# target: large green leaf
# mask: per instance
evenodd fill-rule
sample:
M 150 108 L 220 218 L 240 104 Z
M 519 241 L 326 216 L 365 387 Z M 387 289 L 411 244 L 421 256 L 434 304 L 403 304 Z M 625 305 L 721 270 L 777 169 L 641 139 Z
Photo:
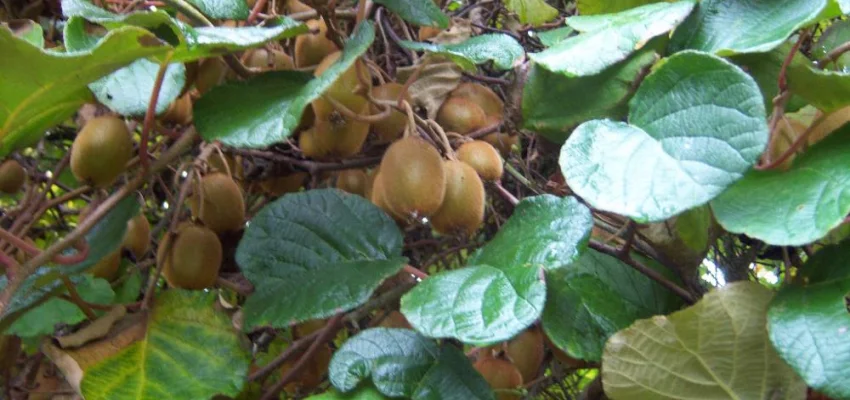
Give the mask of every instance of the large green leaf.
M 807 261 L 795 279 L 797 283 L 783 288 L 774 299 L 768 312 L 768 323 L 771 341 L 782 358 L 813 388 L 833 398 L 850 398 L 850 376 L 846 373 L 850 360 L 850 343 L 847 339 L 850 322 L 846 297 L 850 290 L 850 271 L 847 267 L 850 254 L 850 241 L 842 244 L 823 248 Z
M 850 210 L 850 186 L 846 185 L 850 177 L 850 170 L 846 169 L 850 161 L 850 126 L 845 126 L 796 158 L 789 171 L 752 171 L 710 203 L 717 220 L 728 232 L 742 233 L 770 244 L 793 246 L 807 244 L 824 237 L 832 229 L 840 225 Z
M 614 13 L 627 10 L 636 7 L 648 4 L 660 2 L 666 0 L 576 0 L 576 6 L 580 15 L 589 15 Z
M 511 69 L 524 55 L 523 47 L 513 38 L 504 34 L 484 34 L 472 37 L 460 43 L 452 44 L 435 44 L 424 42 L 401 41 L 401 45 L 409 49 L 420 51 L 426 51 L 445 56 L 451 59 L 465 70 L 474 70 L 476 65 L 491 61 L 496 68 L 502 70 Z
M 424 26 L 432 26 L 444 29 L 448 27 L 449 23 L 449 19 L 432 0 L 376 0 L 375 2 L 382 5 L 399 16 L 403 19 L 414 24 Z
M 812 58 L 818 60 L 824 58 L 831 51 L 843 44 L 850 41 L 850 20 L 841 20 L 833 23 L 822 33 L 812 48 Z M 840 56 L 836 62 L 825 66 L 827 68 L 837 70 L 843 70 L 850 65 L 850 54 L 845 53 Z
M 359 386 L 362 381 L 369 379 L 380 392 L 389 397 L 403 397 L 416 400 L 456 398 L 471 399 L 494 399 L 493 394 L 487 383 L 472 367 L 461 351 L 449 344 L 438 346 L 432 341 L 408 329 L 373 328 L 362 332 L 346 341 L 334 355 L 329 368 L 329 378 L 332 385 L 343 392 L 350 392 Z
M 792 93 L 801 97 L 825 113 L 829 113 L 850 104 L 850 74 L 834 71 L 825 71 L 815 68 L 811 65 L 806 65 L 798 68 L 788 74 L 788 86 Z
M 216 19 L 227 19 L 244 20 L 249 16 L 250 10 L 245 0 L 185 0 L 193 5 L 206 16 Z
M 513 268 L 542 268 L 548 270 L 558 269 L 575 261 L 586 248 L 593 222 L 590 210 L 574 197 L 559 198 L 551 195 L 540 195 L 523 199 L 515 209 L 511 217 L 491 241 L 469 260 L 470 264 L 492 265 L 507 270 Z
M 49 52 L 34 46 L 25 40 L 16 37 L 7 29 L 0 26 L 0 46 L 4 55 L 0 58 L 0 74 L 4 78 L 0 82 L 0 158 L 18 148 L 30 145 L 42 137 L 44 131 L 68 118 L 84 103 L 91 100 L 91 94 L 86 85 L 128 64 L 138 58 L 166 52 L 169 48 L 144 29 L 129 27 L 113 30 L 101 41 L 100 45 L 89 51 L 69 53 Z
M 117 113 L 125 115 L 141 115 L 146 112 L 160 65 L 146 59 L 140 59 L 113 73 L 90 84 L 89 87 L 99 101 Z M 185 83 L 185 66 L 181 63 L 175 63 L 168 66 L 160 91 L 156 108 L 156 113 L 162 113 L 179 95 Z M 66 24 L 64 32 L 65 46 L 69 51 L 85 51 L 96 46 L 101 38 L 89 35 L 86 31 L 86 21 L 80 17 L 71 17 Z
M 340 75 L 354 64 L 355 60 L 368 49 L 375 37 L 374 27 L 370 22 L 360 23 L 358 29 L 346 44 L 341 57 L 318 77 L 311 79 L 307 74 L 288 71 L 283 71 L 264 74 L 244 82 L 236 82 L 216 87 L 196 102 L 194 109 L 195 125 L 201 135 L 208 141 L 218 140 L 225 144 L 236 147 L 265 147 L 282 141 L 291 135 L 298 124 L 305 108 L 331 86 Z
M 773 107 L 773 100 L 779 93 L 778 79 L 783 65 L 793 45 L 788 42 L 768 52 L 762 53 L 751 53 L 735 55 L 728 59 L 739 66 L 755 79 L 762 91 L 766 109 L 770 111 Z M 799 52 L 793 59 L 785 74 L 790 79 L 811 63 Z M 806 105 L 805 100 L 793 93 L 786 106 L 786 112 L 792 112 L 798 110 Z
M 672 312 L 682 306 L 682 299 L 646 276 L 615 258 L 589 249 L 576 261 L 564 268 L 546 273 L 547 299 L 542 319 L 544 330 L 553 343 L 574 358 L 599 362 L 606 339 L 639 319 Z M 664 272 L 662 267 L 642 257 L 635 256 L 658 271 Z
M 774 293 L 754 282 L 737 282 L 710 292 L 694 306 L 667 316 L 659 316 L 639 321 L 611 337 L 606 344 L 602 361 L 603 386 L 607 395 L 613 399 L 649 399 L 664 398 L 687 399 L 801 399 L 805 397 L 806 386 L 788 365 L 783 362 L 768 341 L 766 312 Z
M 291 323 L 326 317 L 364 303 L 384 279 L 394 274 L 404 266 L 405 260 L 401 255 L 403 237 L 397 226 L 385 213 L 363 198 L 333 189 L 325 189 L 287 195 L 266 206 L 253 218 L 238 246 L 236 259 L 246 278 L 254 284 L 255 291 L 244 304 L 244 324 L 247 329 L 262 325 L 285 327 Z
M 19 19 L 6 22 L 0 22 L 0 28 L 5 28 L 9 29 L 18 37 L 27 41 L 36 47 L 40 48 L 44 48 L 44 35 L 43 28 L 37 22 L 26 19 Z
M 543 0 L 506 0 L 504 3 L 505 8 L 516 14 L 521 24 L 529 24 L 533 26 L 539 26 L 556 18 L 559 14 L 557 9 L 549 5 Z
M 578 126 L 562 148 L 560 162 L 562 172 L 571 189 L 595 208 L 620 214 L 641 222 L 661 221 L 708 202 L 744 175 L 757 160 L 764 149 L 768 138 L 765 109 L 761 94 L 754 80 L 731 63 L 710 54 L 688 51 L 675 54 L 648 76 L 630 102 L 629 124 L 607 120 L 590 121 Z
M 6 332 L 23 337 L 31 337 L 53 333 L 55 328 L 56 324 L 68 324 L 73 325 L 86 319 L 85 314 L 74 304 L 66 300 L 53 297 L 40 305 L 30 310 L 12 324 Z M 115 295 L 108 281 L 86 275 L 75 286 L 82 299 L 89 303 L 106 305 L 111 303 Z
M 569 76 L 581 76 L 594 75 L 627 58 L 630 54 L 646 45 L 652 38 L 665 34 L 674 28 L 685 19 L 694 7 L 693 0 L 651 4 L 614 14 L 594 16 L 580 16 L 568 18 L 566 24 L 583 33 L 564 40 L 539 53 L 528 54 L 534 62 L 551 71 L 565 74 Z
M 568 77 L 562 74 L 551 72 L 539 66 L 532 65 L 523 89 L 522 103 L 523 123 L 524 127 L 542 135 L 556 143 L 563 143 L 575 127 L 582 122 L 596 118 L 608 118 L 619 119 L 627 115 L 627 102 L 635 90 L 637 78 L 657 60 L 656 52 L 647 46 L 620 62 L 595 75 L 582 77 Z
M 670 46 L 672 51 L 691 49 L 713 53 L 724 56 L 739 53 L 766 52 L 780 45 L 796 30 L 816 20 L 827 5 L 827 0 L 774 0 L 770 1 L 754 0 L 702 0 L 692 15 L 675 31 Z
M 147 322 L 147 332 L 143 339 L 129 346 L 113 357 L 107 358 L 85 369 L 81 385 L 82 395 L 88 400 L 128 400 L 162 398 L 177 400 L 189 400 L 206 399 L 218 394 L 234 396 L 239 393 L 244 383 L 250 361 L 250 353 L 244 348 L 239 335 L 233 328 L 229 317 L 215 309 L 216 294 L 194 291 L 168 290 L 157 295 L 153 310 Z

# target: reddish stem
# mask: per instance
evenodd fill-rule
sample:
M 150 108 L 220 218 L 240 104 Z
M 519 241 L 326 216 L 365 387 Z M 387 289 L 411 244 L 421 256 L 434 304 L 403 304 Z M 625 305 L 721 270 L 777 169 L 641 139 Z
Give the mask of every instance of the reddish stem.
M 421 280 L 425 280 L 425 279 L 429 278 L 429 275 L 423 271 L 420 270 L 408 264 L 406 264 L 403 269 L 406 272 L 416 277 Z
M 156 107 L 166 71 L 173 53 L 169 53 L 162 62 L 158 71 L 145 116 L 140 142 L 139 151 L 139 159 L 143 170 L 143 174 L 147 174 L 149 167 L 149 160 L 147 151 L 151 128 L 153 125 L 156 114 Z

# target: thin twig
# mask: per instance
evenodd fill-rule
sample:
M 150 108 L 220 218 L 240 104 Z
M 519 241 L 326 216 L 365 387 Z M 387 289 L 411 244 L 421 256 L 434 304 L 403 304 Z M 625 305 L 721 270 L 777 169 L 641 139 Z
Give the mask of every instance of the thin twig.
M 69 296 L 71 300 L 77 307 L 81 309 L 88 319 L 92 321 L 96 319 L 97 316 L 88 304 L 80 296 L 76 289 L 76 287 L 66 275 L 61 275 L 60 278 L 63 284 L 68 291 Z

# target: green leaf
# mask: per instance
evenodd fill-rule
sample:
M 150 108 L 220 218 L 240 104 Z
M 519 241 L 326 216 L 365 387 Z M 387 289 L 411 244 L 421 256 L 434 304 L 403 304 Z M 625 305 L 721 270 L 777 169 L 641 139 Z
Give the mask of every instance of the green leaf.
M 580 15 L 610 14 L 623 11 L 648 4 L 657 3 L 666 0 L 577 0 L 576 6 Z
M 365 302 L 382 281 L 402 268 L 406 261 L 401 255 L 403 238 L 397 226 L 385 213 L 360 196 L 350 195 L 334 189 L 323 189 L 287 195 L 264 207 L 252 220 L 238 246 L 236 259 L 245 276 L 256 288 L 244 305 L 244 322 L 246 329 L 262 325 L 285 327 L 292 323 L 327 317 L 339 312 L 351 309 Z
M 582 252 L 586 249 L 593 223 L 593 219 L 589 209 L 573 197 L 559 198 L 548 194 L 525 198 L 517 205 L 512 215 L 492 240 L 469 260 L 469 264 L 493 265 L 505 270 L 513 268 L 540 268 L 551 270 L 563 267 L 577 260 Z
M 139 299 L 142 283 L 142 276 L 138 269 L 136 269 L 128 274 L 123 282 L 115 288 L 115 297 L 114 304 L 121 304 L 134 302 Z
M 23 337 L 30 337 L 48 334 L 53 334 L 56 324 L 66 324 L 73 325 L 86 319 L 85 314 L 74 304 L 66 300 L 55 297 L 30 310 L 12 324 L 6 332 Z M 84 276 L 75 286 L 82 299 L 89 303 L 106 305 L 111 303 L 115 294 L 107 281 L 103 279 L 95 278 L 91 276 Z
M 773 107 L 773 100 L 779 93 L 778 79 L 782 66 L 794 44 L 786 43 L 768 52 L 742 54 L 731 56 L 729 60 L 739 66 L 755 79 L 761 90 L 765 104 L 765 108 L 770 111 Z M 801 54 L 797 52 L 786 72 L 786 76 L 790 79 L 800 73 L 801 69 L 812 64 Z M 786 106 L 786 112 L 795 112 L 806 105 L 806 101 L 797 94 L 793 94 Z
M 225 19 L 244 20 L 248 18 L 250 11 L 245 0 L 185 0 L 193 5 L 206 16 L 215 19 Z
M 237 395 L 244 383 L 250 361 L 250 353 L 243 347 L 239 334 L 234 330 L 228 317 L 214 308 L 216 294 L 194 291 L 168 290 L 158 294 L 151 314 L 147 323 L 147 331 L 144 339 L 129 346 L 115 356 L 107 358 L 86 369 L 81 385 L 81 394 L 88 400 L 118 400 L 164 398 L 178 400 L 206 399 L 218 394 L 233 396 Z
M 812 47 L 811 55 L 816 60 L 824 58 L 831 51 L 843 44 L 850 41 L 850 20 L 841 20 L 833 23 L 824 31 Z M 850 66 L 850 54 L 844 52 L 835 63 L 825 66 L 828 68 L 846 72 L 846 68 Z M 850 0 L 847 4 L 850 5 Z
M 334 355 L 329 368 L 329 378 L 332 385 L 342 392 L 352 391 L 363 381 L 370 378 L 377 390 L 389 397 L 403 397 L 416 400 L 452 398 L 475 399 L 493 399 L 493 394 L 487 383 L 472 367 L 463 353 L 449 344 L 439 347 L 432 341 L 408 329 L 373 328 L 364 331 L 346 341 Z
M 347 394 L 342 394 L 332 390 L 321 394 L 308 397 L 307 400 L 383 400 L 388 398 L 380 394 L 375 388 L 367 386 L 359 388 L 355 391 Z
M 30 145 L 42 137 L 44 131 L 71 116 L 84 103 L 91 100 L 91 94 L 86 85 L 128 64 L 138 58 L 163 53 L 169 49 L 147 31 L 127 26 L 110 32 L 97 47 L 90 51 L 69 53 L 48 52 L 14 36 L 9 30 L 0 28 L 0 47 L 3 51 L 0 69 L 3 79 L 0 85 L 0 158 L 16 149 Z
M 512 12 L 517 14 L 520 23 L 525 24 L 529 24 L 533 26 L 538 26 L 555 19 L 558 15 L 558 10 L 548 4 L 543 0 L 506 0 L 504 4 L 507 9 Z
M 671 3 L 656 3 L 609 15 L 572 17 L 567 19 L 567 25 L 583 33 L 562 41 L 542 52 L 529 54 L 530 59 L 548 70 L 572 76 L 586 76 L 596 74 L 625 59 L 635 51 L 640 49 L 654 37 L 666 34 L 684 20 L 695 6 L 693 0 Z
M 113 73 L 90 84 L 89 87 L 99 101 L 117 113 L 124 115 L 142 115 L 146 112 L 160 65 L 146 59 L 140 59 Z M 185 66 L 181 63 L 175 63 L 168 66 L 159 95 L 156 108 L 156 113 L 162 113 L 179 95 L 185 83 Z M 79 17 L 71 17 L 65 27 L 65 46 L 71 51 L 85 51 L 96 46 L 100 38 L 86 34 L 85 20 Z
M 675 54 L 646 78 L 630 102 L 629 124 L 607 120 L 590 121 L 578 126 L 562 148 L 560 159 L 561 170 L 570 188 L 595 208 L 627 216 L 640 223 L 661 221 L 708 202 L 744 175 L 758 159 L 765 147 L 768 137 L 764 104 L 756 82 L 736 66 L 715 56 L 689 51 Z
M 847 261 L 850 254 L 850 241 L 839 245 L 825 247 L 813 255 L 800 270 L 800 275 L 794 278 L 797 283 L 782 288 L 771 304 L 767 314 L 771 341 L 781 357 L 805 380 L 808 385 L 832 398 L 850 398 L 850 377 L 845 372 L 850 362 L 850 343 L 847 338 L 850 321 L 845 297 L 850 291 L 850 273 L 847 269 Z
M 783 362 L 768 341 L 766 312 L 773 295 L 771 291 L 752 282 L 737 282 L 709 293 L 693 306 L 670 315 L 641 320 L 611 337 L 606 344 L 602 361 L 602 380 L 606 394 L 613 399 L 687 398 L 694 399 L 804 399 L 806 386 L 788 365 Z
M 195 125 L 202 137 L 208 141 L 218 140 L 229 146 L 261 148 L 284 140 L 291 135 L 298 124 L 304 109 L 330 87 L 337 78 L 345 71 L 368 49 L 375 37 L 374 26 L 369 22 L 360 24 L 358 29 L 346 44 L 341 57 L 318 77 L 311 79 L 307 74 L 289 71 L 283 71 L 263 74 L 245 82 L 236 82 L 218 86 L 197 101 L 194 106 L 194 117 Z
M 547 335 L 554 344 L 573 358 L 598 362 L 601 358 L 605 341 L 616 332 L 629 326 L 636 320 L 674 311 L 683 305 L 680 298 L 644 275 L 615 258 L 589 249 L 576 261 L 564 268 L 546 273 L 547 298 L 542 320 Z M 665 271 L 660 265 L 635 255 L 641 261 L 660 272 Z
M 622 61 L 595 75 L 583 77 L 570 77 L 549 71 L 539 66 L 532 65 L 523 90 L 522 103 L 523 127 L 540 134 L 556 143 L 563 143 L 578 124 L 594 118 L 607 118 L 620 119 L 627 115 L 627 102 L 636 89 L 636 80 L 643 75 L 658 57 L 655 51 L 649 48 L 644 48 Z
M 426 336 L 434 338 L 454 338 L 466 343 L 477 345 L 486 345 L 510 339 L 532 324 L 540 316 L 545 300 L 545 285 L 540 280 L 539 267 L 519 266 L 504 270 L 489 265 L 477 265 L 440 273 L 423 281 L 404 296 L 401 301 L 401 311 L 415 329 Z
M 829 113 L 850 104 L 850 74 L 833 71 L 826 71 L 815 68 L 810 64 L 793 70 L 787 77 L 790 91 L 804 99 L 825 113 Z
M 7 22 L 0 22 L 0 29 L 5 28 L 10 30 L 18 37 L 25 40 L 34 46 L 40 48 L 44 47 L 43 29 L 37 22 L 26 19 L 18 19 L 16 20 L 11 20 Z
M 432 0 L 376 0 L 375 2 L 382 5 L 405 20 L 414 24 L 422 26 L 432 26 L 444 29 L 448 27 L 449 23 L 449 19 Z
M 793 246 L 808 244 L 821 238 L 841 223 L 850 211 L 850 199 L 846 182 L 850 177 L 847 167 L 850 162 L 850 126 L 845 126 L 796 158 L 788 171 L 752 171 L 710 203 L 717 221 L 729 232 L 742 233 L 772 245 Z
M 674 32 L 670 46 L 672 52 L 691 49 L 713 53 L 724 56 L 740 53 L 766 52 L 780 45 L 796 30 L 815 21 L 827 4 L 827 0 L 775 0 L 771 1 L 753 0 L 738 0 L 731 2 L 724 0 L 702 0 L 692 15 Z
M 575 30 L 568 26 L 558 28 L 545 31 L 536 32 L 536 36 L 544 46 L 549 47 L 553 46 L 558 43 L 566 39 L 573 34 Z
M 94 4 L 89 0 L 61 0 L 62 13 L 67 17 L 78 17 L 94 23 L 102 25 L 110 29 L 117 29 L 128 25 L 147 29 L 169 44 L 176 45 L 182 43 L 181 31 L 178 20 L 171 18 L 169 14 L 162 10 L 149 12 L 143 11 L 121 14 L 113 13 Z
M 455 44 L 435 44 L 423 42 L 401 41 L 401 45 L 406 48 L 418 51 L 427 51 L 448 57 L 467 71 L 474 70 L 477 64 L 482 64 L 488 61 L 493 61 L 493 65 L 498 69 L 503 70 L 511 69 L 524 55 L 523 47 L 513 38 L 504 34 L 484 34 L 472 37 L 463 42 Z

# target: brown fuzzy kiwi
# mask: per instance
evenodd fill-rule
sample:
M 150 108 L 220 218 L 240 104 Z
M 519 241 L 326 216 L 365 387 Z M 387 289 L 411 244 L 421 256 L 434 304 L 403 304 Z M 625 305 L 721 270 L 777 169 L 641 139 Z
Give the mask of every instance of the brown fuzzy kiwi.
M 545 351 L 544 336 L 539 327 L 531 327 L 510 340 L 505 347 L 506 356 L 510 359 L 520 372 L 525 382 L 530 382 L 537 377 L 541 369 L 545 356 Z
M 338 172 L 336 178 L 336 187 L 339 189 L 352 194 L 356 194 L 365 197 L 365 191 L 368 178 L 365 172 L 361 169 L 349 169 Z
M 138 258 L 142 257 L 148 250 L 150 246 L 151 234 L 151 228 L 148 220 L 143 213 L 127 221 L 127 227 L 123 241 L 122 246 Z
M 194 84 L 197 91 L 202 94 L 217 86 L 222 83 L 227 72 L 227 67 L 223 60 L 217 57 L 204 59 L 199 65 L 197 75 Z
M 420 218 L 430 216 L 439 210 L 446 192 L 446 171 L 441 157 L 437 150 L 426 141 L 417 137 L 409 136 L 394 142 L 385 152 L 380 165 L 381 173 L 379 177 L 384 196 L 384 200 L 395 215 Z
M 244 168 L 242 164 L 242 160 L 240 156 L 235 156 L 228 153 L 219 154 L 218 152 L 214 152 L 207 160 L 210 170 L 227 174 L 229 172 L 234 179 L 239 180 L 244 179 Z
M 372 124 L 372 131 L 376 134 L 378 143 L 389 143 L 399 138 L 403 133 L 408 123 L 408 119 L 407 115 L 397 110 L 393 110 L 387 118 Z M 397 83 L 391 82 L 371 88 L 371 95 L 374 99 L 388 101 L 397 102 L 401 96 L 404 86 Z M 381 111 L 377 105 L 371 104 L 371 114 L 376 114 Z M 412 100 L 408 92 L 404 92 L 404 100 L 412 104 Z
M 294 63 L 296 67 L 301 68 L 317 65 L 326 57 L 339 49 L 331 40 L 326 37 L 327 27 L 323 20 L 320 19 L 316 20 L 310 20 L 305 23 L 311 31 L 318 31 L 315 34 L 311 33 L 302 34 L 296 37 L 294 48 Z
M 0 192 L 11 194 L 17 193 L 23 186 L 26 180 L 26 172 L 22 166 L 16 160 L 10 159 L 0 164 Z
M 353 98 L 361 97 L 365 99 L 364 94 L 371 89 L 371 76 L 367 68 L 363 62 L 359 60 L 342 73 L 336 79 L 322 96 L 330 96 L 342 103 L 348 105 L 346 102 L 354 101 Z M 337 51 L 329 55 L 323 59 L 314 72 L 314 76 L 320 76 L 332 65 L 339 59 L 342 53 Z M 321 98 L 312 103 L 317 118 L 323 118 L 330 109 L 330 104 L 322 106 L 324 100 Z
M 506 360 L 498 358 L 482 358 L 476 362 L 473 366 L 482 376 L 494 390 L 499 389 L 519 389 L 523 383 L 523 378 L 517 367 L 510 362 Z M 496 395 L 496 400 L 519 400 L 522 396 L 517 394 L 501 392 Z
M 315 127 L 312 127 L 300 132 L 298 139 L 298 145 L 305 157 L 317 159 L 327 158 L 331 151 L 331 144 L 320 140 L 317 134 Z
M 230 231 L 238 231 L 244 227 L 245 211 L 245 206 L 242 191 L 238 184 L 230 177 L 222 173 L 212 173 L 203 177 L 190 198 L 190 207 L 193 217 L 197 218 L 213 231 L 219 233 Z
M 162 121 L 179 125 L 187 125 L 191 123 L 193 116 L 193 103 L 189 94 L 185 94 L 171 103 L 161 118 Z
M 455 132 L 464 135 L 484 127 L 487 121 L 486 115 L 480 106 L 467 99 L 463 98 L 449 97 L 442 105 L 438 111 L 436 118 L 437 123 L 445 130 Z
M 483 183 L 473 168 L 463 162 L 451 160 L 445 162 L 446 180 L 445 196 L 441 206 L 430 218 L 431 225 L 438 232 L 445 235 L 471 235 L 477 231 L 483 222 L 485 201 L 485 193 Z
M 318 148 L 325 150 L 326 154 L 314 156 L 319 159 L 330 156 L 337 157 L 347 157 L 359 153 L 368 135 L 370 124 L 345 116 L 334 110 L 332 106 L 323 99 L 318 99 L 313 104 L 316 120 L 312 130 Z M 364 115 L 368 113 L 369 104 L 363 96 L 349 95 L 341 99 L 346 108 L 358 115 Z M 318 103 L 327 104 L 329 108 L 324 110 L 324 105 L 318 107 Z
M 265 194 L 274 197 L 278 197 L 288 193 L 297 192 L 303 186 L 305 179 L 310 175 L 305 172 L 297 171 L 288 174 L 263 180 L 259 182 L 259 185 Z
M 260 69 L 261 71 L 284 70 L 290 70 L 294 68 L 294 63 L 292 57 L 279 50 L 273 50 L 269 51 L 263 48 L 256 48 L 248 51 L 243 57 L 243 61 L 247 67 Z
M 393 310 L 385 317 L 381 321 L 378 325 L 379 327 L 390 328 L 413 329 L 406 317 L 397 310 Z
M 477 83 L 469 82 L 461 83 L 461 84 L 450 93 L 450 97 L 469 99 L 480 107 L 487 117 L 493 117 L 498 120 L 504 119 L 504 103 L 495 92 L 488 87 Z
M 396 221 L 404 221 L 408 219 L 403 216 L 396 214 L 393 209 L 389 206 L 383 189 L 384 185 L 381 173 L 379 173 L 374 176 L 369 193 L 369 198 L 371 202 L 386 213 Z
M 78 180 L 100 188 L 108 186 L 114 182 L 123 171 L 133 152 L 133 143 L 129 132 L 123 120 L 114 116 L 105 116 L 90 119 L 78 134 L 73 143 L 71 151 L 70 164 L 72 172 Z
M 465 143 L 458 148 L 456 153 L 459 160 L 471 166 L 479 175 L 484 180 L 492 181 L 500 179 L 503 173 L 503 161 L 498 151 L 490 144 L 484 141 L 477 140 Z
M 99 261 L 87 271 L 96 277 L 105 279 L 110 281 L 116 278 L 119 270 L 121 259 L 121 253 L 120 249 L 108 255 Z
M 503 157 L 507 157 L 511 153 L 513 146 L 519 146 L 519 136 L 512 136 L 505 133 L 497 132 L 496 133 L 492 133 L 485 136 L 481 139 L 496 148 Z
M 200 290 L 213 286 L 217 279 L 222 260 L 222 246 L 220 240 L 213 231 L 206 227 L 183 221 L 178 227 L 176 233 L 166 235 L 160 243 L 157 253 L 157 263 L 162 266 L 163 275 L 170 286 L 183 289 Z M 167 255 L 165 249 L 169 249 Z

